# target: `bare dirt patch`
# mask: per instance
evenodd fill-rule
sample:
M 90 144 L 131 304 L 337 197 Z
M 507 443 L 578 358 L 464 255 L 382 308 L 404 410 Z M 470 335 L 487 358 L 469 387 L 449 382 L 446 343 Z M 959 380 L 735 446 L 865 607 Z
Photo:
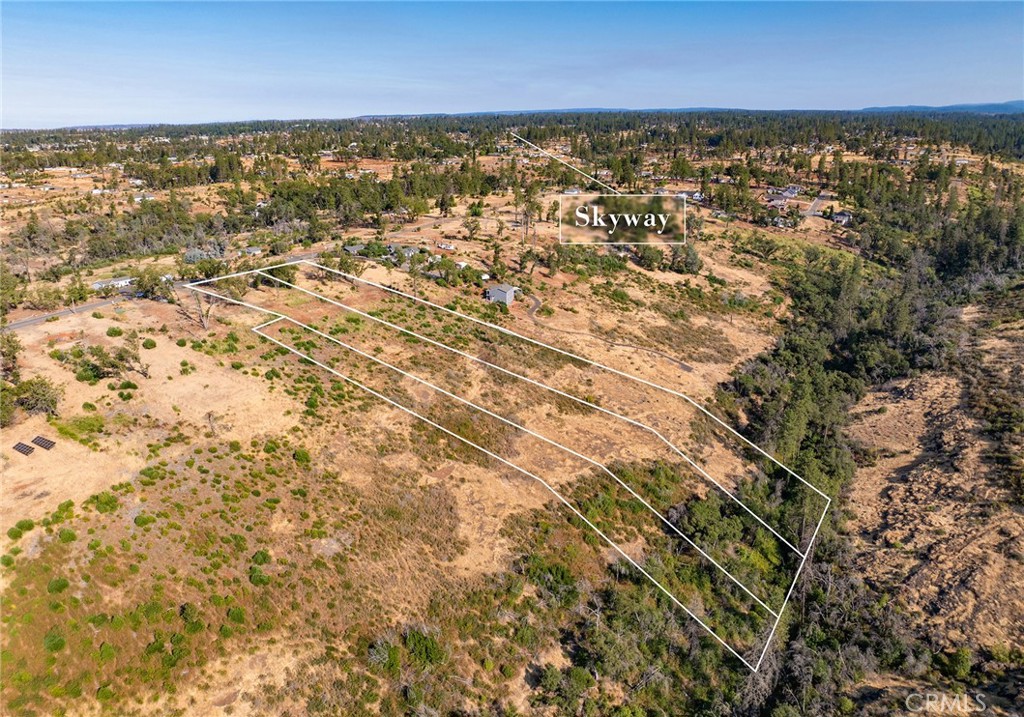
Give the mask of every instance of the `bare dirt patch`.
M 1012 506 L 1005 488 L 991 480 L 989 468 L 980 460 L 985 444 L 978 425 L 960 407 L 961 383 L 949 376 L 931 376 L 897 382 L 883 391 L 872 392 L 858 405 L 851 435 L 863 444 L 872 463 L 859 469 L 849 499 L 854 516 L 849 525 L 859 552 L 857 563 L 864 575 L 894 591 L 923 631 L 938 645 L 943 647 L 1024 645 L 1024 550 L 1024 516 L 1018 506 Z

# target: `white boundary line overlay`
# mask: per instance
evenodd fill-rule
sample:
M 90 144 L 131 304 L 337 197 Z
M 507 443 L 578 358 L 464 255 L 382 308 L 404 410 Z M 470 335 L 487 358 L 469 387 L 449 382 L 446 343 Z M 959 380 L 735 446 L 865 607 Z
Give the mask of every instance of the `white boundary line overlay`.
M 501 327 L 405 293 L 398 290 L 302 259 L 188 283 L 184 288 L 276 317 L 253 328 L 257 334 L 409 414 L 446 433 L 539 482 L 657 587 L 755 674 L 762 663 L 804 567 L 812 554 L 812 548 L 832 501 L 828 496 L 689 397 L 684 394 Z M 204 289 L 200 285 L 252 274 L 256 274 L 307 293 L 325 302 L 336 305 L 459 354 L 467 355 L 453 348 L 418 335 L 408 329 L 387 322 L 267 274 L 267 270 L 303 264 L 344 277 L 353 283 L 362 283 L 448 313 L 645 385 L 684 399 L 824 499 L 825 505 L 804 551 L 798 550 L 740 501 L 733 498 L 802 558 L 782 604 L 776 613 L 733 576 L 723 568 L 603 465 L 485 409 L 343 343 L 284 314 Z M 752 664 L 741 655 L 646 571 L 549 484 L 538 476 L 439 425 L 427 418 L 259 330 L 282 320 L 290 322 L 471 406 L 599 467 L 610 475 L 648 508 L 668 524 L 695 549 L 723 572 L 775 618 L 756 663 Z M 596 409 L 601 407 L 481 360 L 484 364 Z M 692 464 L 700 473 L 727 493 L 722 487 L 666 439 L 651 428 L 613 412 L 603 411 L 651 431 Z
M 801 557 L 805 554 L 780 534 L 770 525 L 709 474 L 687 454 L 680 449 L 654 428 L 640 422 L 568 393 L 447 345 L 406 328 L 339 302 L 317 293 L 295 285 L 257 270 L 262 276 L 352 313 L 395 330 L 401 333 L 410 335 L 424 342 L 511 376 L 595 410 L 628 423 L 651 433 L 687 462 L 698 474 L 712 484 L 755 519 L 783 543 Z M 372 285 L 371 281 L 357 280 Z M 338 342 L 332 337 L 327 337 L 332 341 Z M 664 520 L 660 513 L 654 512 Z
M 511 136 L 531 147 L 580 174 L 595 183 L 610 190 L 614 194 L 621 194 L 618 190 L 586 173 L 569 163 L 513 132 L 508 132 Z
M 618 192 L 614 194 L 606 194 L 590 192 L 571 195 L 563 192 L 558 196 L 559 206 L 559 244 L 563 246 L 587 246 L 591 247 L 610 246 L 651 246 L 656 248 L 660 246 L 688 246 L 687 212 L 687 201 L 685 196 L 680 197 L 667 194 L 626 194 Z M 567 242 L 562 239 L 563 211 L 563 197 L 585 197 L 589 195 L 596 199 L 603 197 L 638 198 L 657 198 L 674 202 L 682 202 L 683 232 L 683 239 L 679 241 L 662 241 L 657 239 L 647 242 L 624 242 L 613 240 L 597 240 L 589 242 Z

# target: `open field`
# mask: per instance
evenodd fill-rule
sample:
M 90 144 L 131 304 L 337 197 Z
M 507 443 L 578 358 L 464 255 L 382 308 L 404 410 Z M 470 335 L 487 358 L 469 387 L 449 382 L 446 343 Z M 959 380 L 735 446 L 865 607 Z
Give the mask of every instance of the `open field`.
M 5 137 L 0 274 L 4 446 L 0 446 L 2 713 L 15 715 L 284 714 L 652 717 L 669 714 L 836 715 L 893 713 L 912 689 L 984 694 L 994 715 L 1020 711 L 1021 628 L 1019 599 L 1020 411 L 1020 168 L 1012 122 L 858 116 L 586 113 L 568 116 L 431 118 L 224 127 L 102 130 Z M 560 244 L 558 199 L 604 191 L 551 154 L 615 189 L 670 203 L 684 190 L 692 200 L 685 251 L 652 241 L 598 247 Z M 39 434 L 57 442 L 25 457 L 11 447 Z M 772 461 L 806 477 L 829 501 Z

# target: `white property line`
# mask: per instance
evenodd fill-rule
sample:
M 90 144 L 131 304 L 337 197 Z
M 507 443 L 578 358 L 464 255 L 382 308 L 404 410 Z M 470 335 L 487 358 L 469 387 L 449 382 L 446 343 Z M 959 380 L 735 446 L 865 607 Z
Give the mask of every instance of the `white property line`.
M 663 516 L 629 486 L 603 464 L 483 407 L 410 373 L 290 317 L 286 320 L 306 330 L 376 363 L 400 374 L 512 427 L 547 443 L 596 467 L 610 476 L 650 511 L 706 559 L 728 577 L 741 589 L 774 617 L 778 617 L 778 613 L 770 607 L 670 521 Z
M 186 284 L 185 288 L 277 317 L 254 328 L 255 332 L 272 342 L 353 384 L 384 401 L 448 434 L 541 483 L 614 549 L 691 617 L 718 642 L 753 672 L 759 670 L 803 569 L 811 553 L 814 543 L 831 503 L 831 498 L 686 395 L 647 380 L 601 364 L 504 328 L 461 313 L 377 283 L 322 266 L 307 260 L 295 260 L 252 270 L 248 270 Z M 306 264 L 404 297 L 534 344 L 581 362 L 598 367 L 642 384 L 684 399 L 758 452 L 825 499 L 826 503 L 785 598 L 766 640 L 757 663 L 752 665 L 664 587 L 544 480 L 422 416 L 350 378 L 258 330 L 281 319 L 299 323 L 284 314 L 199 288 L 201 284 L 258 273 L 280 267 Z
M 571 164 L 563 160 L 551 153 L 521 137 L 513 132 L 508 132 L 511 136 L 546 155 L 594 182 L 610 190 L 615 194 L 620 194 L 620 192 L 609 185 L 584 172 Z
M 669 394 L 683 399 L 701 411 L 714 421 L 826 500 L 828 496 L 814 485 L 804 479 L 716 416 L 687 395 L 626 372 L 613 368 L 502 327 L 462 313 L 392 288 L 302 259 L 284 265 L 303 263 L 344 277 L 350 281 L 364 283 L 387 292 L 395 294 L 498 331 L 502 333 L 545 348 L 575 360 L 580 361 Z M 257 270 L 249 271 L 205 281 L 212 281 L 253 272 Z M 265 271 L 276 267 L 264 267 L 259 271 Z
M 416 338 L 470 360 L 506 374 L 595 410 L 616 418 L 651 433 L 687 462 L 700 475 L 716 487 L 802 558 L 805 554 L 785 538 L 755 512 L 747 506 L 735 495 L 721 484 L 690 457 L 654 428 L 643 423 L 605 408 L 596 404 L 477 357 L 381 318 L 329 298 L 321 294 L 298 286 L 279 278 L 257 271 L 261 275 L 332 305 Z M 655 511 L 659 518 L 666 520 L 661 514 Z
M 795 574 L 792 582 L 784 600 L 783 605 L 769 633 L 759 658 L 753 670 L 756 674 L 765 657 L 769 646 L 781 620 L 782 614 L 792 595 L 794 589 L 808 559 L 811 556 L 813 544 L 822 525 L 831 503 L 831 498 L 826 498 L 827 502 L 824 508 L 813 533 L 808 543 L 807 550 Z
M 252 330 L 259 335 L 317 366 L 360 388 L 381 400 L 484 453 L 490 457 L 539 482 L 553 494 L 566 506 L 634 567 L 657 587 L 675 604 L 682 609 L 711 635 L 717 641 L 754 673 L 758 667 L 750 663 L 688 608 L 632 558 L 548 483 L 538 476 L 522 468 L 481 446 L 440 425 L 366 386 L 360 382 L 345 375 L 288 345 L 256 329 Z M 267 323 L 272 323 L 286 317 L 282 316 Z

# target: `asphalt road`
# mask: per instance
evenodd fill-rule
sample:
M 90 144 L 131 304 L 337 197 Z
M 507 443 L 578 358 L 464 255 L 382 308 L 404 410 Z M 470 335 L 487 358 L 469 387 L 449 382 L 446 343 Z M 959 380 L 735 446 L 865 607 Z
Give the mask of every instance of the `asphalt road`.
M 103 307 L 129 300 L 131 299 L 121 296 L 110 298 L 87 303 L 74 307 L 22 319 L 12 322 L 0 327 L 0 331 L 15 331 L 44 323 L 54 317 L 68 316 L 83 313 L 88 313 Z

